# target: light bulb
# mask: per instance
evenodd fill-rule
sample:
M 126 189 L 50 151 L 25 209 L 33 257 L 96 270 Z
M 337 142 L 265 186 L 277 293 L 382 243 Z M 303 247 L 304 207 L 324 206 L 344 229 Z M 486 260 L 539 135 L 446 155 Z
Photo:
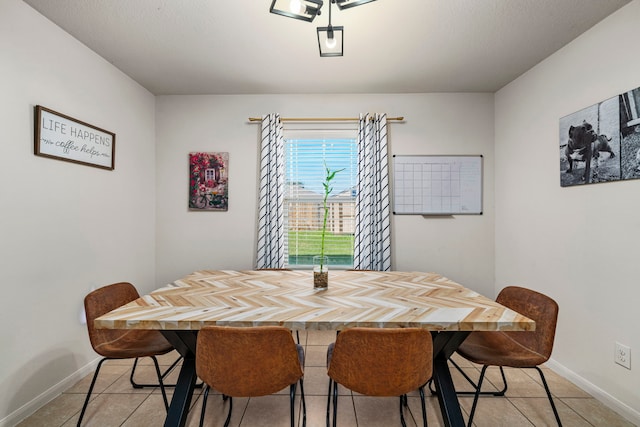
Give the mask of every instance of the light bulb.
M 290 10 L 291 12 L 296 14 L 300 14 L 302 10 L 302 4 L 300 0 L 291 0 L 290 5 Z
M 336 47 L 337 41 L 335 37 L 331 38 L 327 38 L 325 41 L 325 44 L 327 48 L 332 49 Z

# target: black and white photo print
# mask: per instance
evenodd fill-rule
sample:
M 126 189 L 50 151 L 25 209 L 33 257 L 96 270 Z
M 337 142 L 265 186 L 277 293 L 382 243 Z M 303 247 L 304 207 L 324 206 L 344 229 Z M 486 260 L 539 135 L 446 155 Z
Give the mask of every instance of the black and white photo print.
M 576 112 L 560 119 L 559 128 L 560 154 L 560 182 L 562 187 L 586 184 L 621 180 L 621 153 L 620 106 L 619 95 L 609 99 Z
M 621 165 L 622 179 L 640 179 L 640 87 L 619 95 L 621 146 Z

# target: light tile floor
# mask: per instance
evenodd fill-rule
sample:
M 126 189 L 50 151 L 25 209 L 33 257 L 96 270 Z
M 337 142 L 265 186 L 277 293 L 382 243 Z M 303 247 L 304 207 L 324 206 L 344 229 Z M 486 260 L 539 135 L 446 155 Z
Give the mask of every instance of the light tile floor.
M 141 427 L 162 426 L 165 414 L 159 389 L 133 389 L 129 382 L 131 361 L 107 361 L 103 366 L 83 422 L 84 426 L 108 427 L 113 426 Z M 507 369 L 506 373 L 509 387 L 505 397 L 481 397 L 473 424 L 479 427 L 554 426 L 555 420 L 536 370 Z M 564 426 L 634 426 L 623 418 L 577 387 L 548 369 L 543 368 Z M 304 386 L 307 410 L 307 427 L 325 426 L 328 379 L 325 366 L 326 346 L 335 339 L 335 331 L 311 331 L 300 335 L 306 350 Z M 366 397 L 341 389 L 338 408 L 338 426 L 376 427 L 400 426 L 398 399 Z M 285 427 L 290 425 L 288 388 L 276 395 L 246 399 L 233 399 L 232 427 Z M 75 427 L 92 375 L 88 376 L 20 423 L 18 427 Z M 218 394 L 211 392 L 207 405 L 205 426 L 223 426 L 228 406 Z M 409 409 L 404 412 L 408 426 L 422 426 L 419 396 L 415 393 L 408 397 Z M 429 426 L 443 426 L 436 398 L 426 391 Z M 196 390 L 187 426 L 198 426 L 202 399 L 201 390 Z M 136 372 L 136 380 L 153 382 L 155 376 L 151 361 L 146 359 Z M 498 368 L 489 368 L 485 385 L 501 384 Z M 470 386 L 454 368 L 452 372 L 457 390 L 471 390 Z M 455 359 L 472 378 L 478 378 L 479 369 L 470 363 Z M 472 397 L 459 397 L 465 418 L 471 406 Z M 160 358 L 161 364 L 168 366 L 177 358 L 174 353 Z M 166 382 L 175 382 L 178 372 L 176 368 L 169 376 Z M 296 415 L 296 425 L 301 426 L 299 400 Z

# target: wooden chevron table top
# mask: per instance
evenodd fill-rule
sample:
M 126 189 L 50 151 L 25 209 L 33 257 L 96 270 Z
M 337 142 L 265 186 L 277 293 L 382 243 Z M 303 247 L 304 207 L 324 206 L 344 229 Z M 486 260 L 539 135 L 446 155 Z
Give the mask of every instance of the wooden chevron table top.
M 262 270 L 258 271 L 202 270 L 189 275 L 96 319 L 95 324 L 98 328 L 123 329 L 197 330 L 207 325 L 249 326 L 280 325 L 291 329 L 336 330 L 357 326 L 372 327 L 421 327 L 436 331 L 511 330 L 535 330 L 535 322 L 499 304 L 436 273 L 360 271 L 329 271 L 329 289 L 314 291 L 312 271 L 282 271 Z

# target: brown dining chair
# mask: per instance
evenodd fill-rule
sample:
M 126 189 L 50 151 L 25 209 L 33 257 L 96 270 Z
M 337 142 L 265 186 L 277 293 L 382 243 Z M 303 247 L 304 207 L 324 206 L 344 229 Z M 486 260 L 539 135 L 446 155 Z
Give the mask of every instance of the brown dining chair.
M 454 365 L 474 387 L 475 391 L 471 392 L 461 392 L 457 394 L 475 394 L 467 425 L 471 426 L 478 401 L 480 395 L 503 396 L 507 389 L 507 382 L 503 367 L 524 368 L 537 369 L 541 379 L 558 425 L 562 425 L 555 405 L 543 372 L 539 367 L 548 360 L 552 352 L 559 308 L 557 303 L 549 297 L 543 294 L 523 287 L 510 286 L 503 289 L 495 301 L 535 321 L 536 325 L 535 331 L 473 331 L 458 348 L 457 353 L 464 358 L 474 363 L 483 365 L 477 384 L 472 381 L 460 368 L 454 361 Z M 496 392 L 480 392 L 486 371 L 489 366 L 498 366 L 503 380 L 504 388 Z
M 327 427 L 330 423 L 330 408 L 333 399 L 333 427 L 337 425 L 338 384 L 358 393 L 369 396 L 400 396 L 400 418 L 402 425 L 406 425 L 402 409 L 407 403 L 407 393 L 419 389 L 422 407 L 423 423 L 427 427 L 427 419 L 424 392 L 424 387 L 432 375 L 432 356 L 433 348 L 432 337 L 429 331 L 421 328 L 367 328 L 355 327 L 340 331 L 335 342 L 329 345 L 327 353 L 327 365 L 329 380 L 329 387 L 326 418 Z
M 84 304 L 89 338 L 94 351 L 102 356 L 93 376 L 77 425 L 80 426 L 86 410 L 101 367 L 106 360 L 121 359 L 135 359 L 149 356 L 153 360 L 158 380 L 158 385 L 162 393 L 165 409 L 169 408 L 162 375 L 156 356 L 162 355 L 171 352 L 174 348 L 159 331 L 147 330 L 131 330 L 97 329 L 93 326 L 95 319 L 119 307 L 139 298 L 139 294 L 136 289 L 131 283 L 121 282 L 102 287 L 89 293 L 84 300 Z M 136 363 L 134 363 L 131 379 L 133 379 Z
M 287 328 L 276 326 L 250 327 L 233 327 L 209 326 L 201 329 L 198 334 L 196 349 L 196 371 L 198 376 L 206 384 L 199 426 L 203 425 L 209 388 L 213 388 L 221 393 L 229 403 L 228 413 L 224 426 L 228 426 L 230 421 L 234 397 L 255 397 L 273 394 L 289 386 L 291 426 L 295 426 L 295 398 L 296 386 L 299 382 L 303 413 L 302 425 L 306 426 L 306 405 L 304 396 L 303 379 L 304 353 L 303 347 L 295 343 L 291 334 Z

